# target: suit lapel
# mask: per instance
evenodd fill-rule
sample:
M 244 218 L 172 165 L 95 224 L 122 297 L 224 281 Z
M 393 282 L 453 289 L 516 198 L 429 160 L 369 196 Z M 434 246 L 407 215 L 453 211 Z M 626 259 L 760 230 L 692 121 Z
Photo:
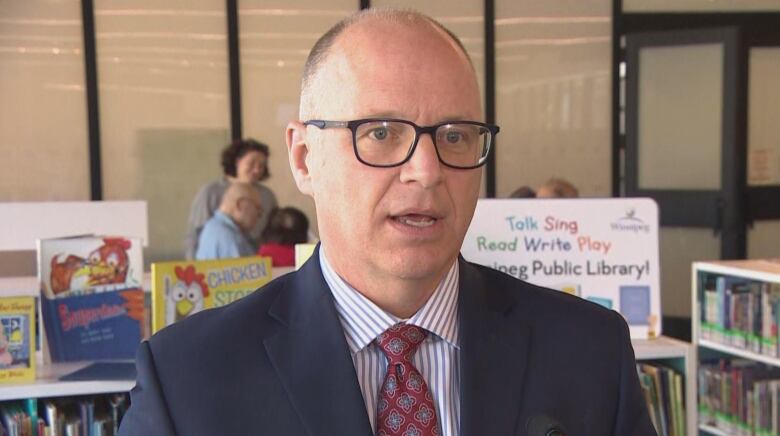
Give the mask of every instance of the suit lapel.
M 461 347 L 461 436 L 473 436 L 491 434 L 511 435 L 518 428 L 523 394 L 522 390 L 526 367 L 531 350 L 531 329 L 529 325 L 517 320 L 512 307 L 518 303 L 501 288 L 502 284 L 487 282 L 479 271 L 460 258 L 459 304 Z
M 350 353 L 345 338 L 330 292 L 320 270 L 319 259 L 319 248 L 310 259 L 292 279 L 288 289 L 282 291 L 268 313 L 285 326 L 282 332 L 266 339 L 264 345 L 278 375 L 310 435 L 338 434 L 348 436 L 371 435 L 372 431 Z

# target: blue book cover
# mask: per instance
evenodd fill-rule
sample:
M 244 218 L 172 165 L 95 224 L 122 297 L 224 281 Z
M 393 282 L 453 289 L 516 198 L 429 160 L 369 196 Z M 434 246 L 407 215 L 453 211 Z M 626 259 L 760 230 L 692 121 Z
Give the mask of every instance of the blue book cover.
M 144 291 L 137 287 L 123 290 L 110 291 L 52 299 L 44 298 L 40 301 L 52 359 L 54 362 L 67 361 L 118 359 L 133 359 L 142 335 L 143 309 Z
M 646 286 L 629 285 L 631 286 L 620 286 L 620 312 L 625 318 L 629 325 L 649 325 L 650 307 L 650 288 Z

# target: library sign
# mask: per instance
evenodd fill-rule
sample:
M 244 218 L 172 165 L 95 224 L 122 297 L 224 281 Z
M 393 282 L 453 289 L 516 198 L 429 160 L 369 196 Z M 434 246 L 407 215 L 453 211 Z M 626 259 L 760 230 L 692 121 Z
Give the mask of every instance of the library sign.
M 467 260 L 491 267 L 526 281 L 576 295 L 621 313 L 629 324 L 632 338 L 645 338 L 661 334 L 658 244 L 658 209 L 654 200 L 642 198 L 621 198 L 614 199 L 480 199 L 462 248 L 462 254 Z

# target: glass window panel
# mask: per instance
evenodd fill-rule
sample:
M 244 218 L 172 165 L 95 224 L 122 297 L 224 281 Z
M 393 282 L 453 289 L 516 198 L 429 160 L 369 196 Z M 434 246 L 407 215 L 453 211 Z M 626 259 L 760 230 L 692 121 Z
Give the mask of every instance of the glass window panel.
M 496 2 L 495 34 L 496 38 L 496 110 L 498 123 L 502 128 L 497 147 L 497 195 L 503 198 L 522 185 L 537 187 L 553 176 L 571 181 L 583 196 L 610 196 L 611 190 L 611 0 L 526 1 L 501 0 Z
M 697 261 L 720 259 L 720 238 L 714 235 L 712 229 L 700 229 L 665 227 L 661 227 L 659 236 L 660 248 L 659 252 L 661 267 L 662 312 L 664 316 L 691 317 L 691 272 L 692 262 Z
M 254 138 L 269 145 L 271 152 L 269 167 L 271 177 L 264 182 L 274 191 L 281 206 L 294 206 L 305 212 L 311 223 L 310 228 L 316 232 L 316 219 L 313 202 L 298 191 L 289 167 L 284 132 L 287 122 L 298 118 L 300 83 L 303 66 L 310 50 L 318 38 L 333 25 L 357 9 L 358 3 L 353 0 L 337 0 L 325 2 L 310 1 L 256 0 L 239 0 L 239 7 L 243 127 L 245 136 Z
M 221 176 L 220 151 L 229 140 L 229 102 L 225 3 L 206 0 L 182 0 L 161 2 L 152 0 L 95 0 L 95 10 L 101 118 L 103 180 L 106 199 L 142 199 L 148 202 L 150 245 L 145 254 L 146 262 L 183 258 L 184 237 L 191 200 L 202 184 Z
M 640 189 L 720 189 L 721 157 L 722 139 L 721 135 L 723 70 L 723 44 L 701 44 L 683 46 L 642 48 L 639 54 L 638 111 L 638 175 Z
M 623 12 L 692 12 L 696 11 L 705 12 L 736 11 L 763 11 L 780 10 L 780 3 L 776 0 L 623 0 Z
M 768 220 L 766 221 L 755 221 L 752 226 L 748 227 L 748 258 L 752 259 L 767 258 L 780 258 L 780 220 Z
M 55 2 L 35 0 L 25 1 L 0 1 L 0 187 L 0 201 L 90 200 L 87 118 L 82 31 L 81 8 L 79 0 L 66 0 Z
M 749 60 L 748 161 L 748 184 L 753 186 L 768 185 L 780 185 L 780 125 L 776 122 L 780 111 L 780 83 L 777 79 L 780 75 L 780 48 L 754 48 L 750 50 Z

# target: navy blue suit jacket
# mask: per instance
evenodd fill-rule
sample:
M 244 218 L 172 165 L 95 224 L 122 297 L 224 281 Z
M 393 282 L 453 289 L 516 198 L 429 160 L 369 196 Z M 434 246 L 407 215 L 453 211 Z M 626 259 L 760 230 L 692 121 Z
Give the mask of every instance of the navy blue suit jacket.
M 335 307 L 315 254 L 300 271 L 280 277 L 258 291 L 228 306 L 202 312 L 167 328 L 140 345 L 137 358 L 137 384 L 131 393 L 132 404 L 118 433 L 124 435 L 305 435 L 370 436 L 372 432 L 353 364 Z M 461 345 L 461 436 L 525 435 L 528 418 L 543 413 L 563 424 L 570 436 L 655 436 L 641 393 L 626 324 L 619 314 L 567 294 L 531 285 L 493 270 L 460 260 L 459 302 Z

